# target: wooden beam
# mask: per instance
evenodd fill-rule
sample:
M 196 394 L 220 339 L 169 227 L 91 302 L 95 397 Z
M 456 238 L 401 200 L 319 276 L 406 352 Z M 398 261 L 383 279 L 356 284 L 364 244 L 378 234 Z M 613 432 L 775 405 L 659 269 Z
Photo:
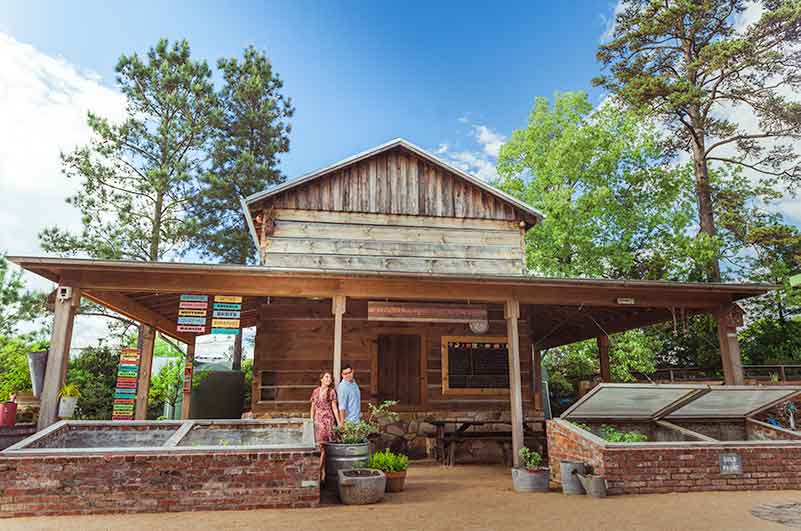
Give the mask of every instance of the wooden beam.
M 609 355 L 609 339 L 608 335 L 604 334 L 596 337 L 596 341 L 598 346 L 599 358 L 600 376 L 602 382 L 611 382 L 610 364 Z
M 122 293 L 94 290 L 84 290 L 83 295 L 87 298 L 118 313 L 134 320 L 151 326 L 168 336 L 185 343 L 190 343 L 194 338 L 190 335 L 177 332 L 177 323 L 173 320 L 167 318 Z
M 540 412 L 544 411 L 543 407 L 542 392 L 542 351 L 535 348 L 532 352 L 532 359 L 534 379 L 533 386 L 533 404 L 535 412 Z
M 55 312 L 43 388 L 40 400 L 40 408 L 37 429 L 41 430 L 57 422 L 57 414 L 59 399 L 59 392 L 64 384 L 68 365 L 74 319 L 76 311 L 80 304 L 81 292 L 78 288 L 67 286 L 58 286 L 57 294 L 64 289 L 68 289 L 72 291 L 68 298 L 62 298 L 57 295 L 55 303 Z
M 518 321 L 520 317 L 520 302 L 515 299 L 508 299 L 505 304 L 504 316 L 507 322 L 507 330 L 509 361 L 509 378 L 512 433 L 513 459 L 513 465 L 517 467 L 521 466 L 521 458 L 519 453 L 524 444 L 523 431 L 522 388 L 521 377 Z
M 737 321 L 733 318 L 735 310 L 735 306 L 731 304 L 724 306 L 715 313 L 717 324 L 719 342 L 723 368 L 724 372 L 724 383 L 727 385 L 744 385 L 744 373 L 742 364 L 740 347 L 737 336 Z
M 143 325 L 142 330 L 143 339 L 142 344 L 142 349 L 140 353 L 140 363 L 137 384 L 137 390 L 135 408 L 135 420 L 147 420 L 148 397 L 152 368 L 152 364 L 154 349 L 156 332 L 154 328 L 148 325 Z
M 342 363 L 342 316 L 346 310 L 346 296 L 338 295 L 332 298 L 332 312 L 335 318 L 334 329 L 333 367 L 335 385 L 338 385 L 341 377 Z
M 194 369 L 195 341 L 194 338 L 191 342 L 187 344 L 187 350 L 184 373 L 184 380 L 181 418 L 185 420 L 189 419 L 191 402 L 192 380 Z

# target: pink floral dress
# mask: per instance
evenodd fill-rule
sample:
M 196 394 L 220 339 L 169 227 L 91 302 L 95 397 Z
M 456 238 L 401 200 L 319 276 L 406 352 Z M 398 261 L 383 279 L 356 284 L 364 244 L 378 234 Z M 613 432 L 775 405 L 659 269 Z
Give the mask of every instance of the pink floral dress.
M 331 440 L 332 436 L 332 431 L 335 424 L 335 417 L 333 411 L 332 402 L 336 400 L 336 391 L 332 389 L 328 389 L 326 394 L 320 392 L 320 388 L 318 387 L 313 390 L 310 401 L 315 405 L 314 425 L 316 442 L 320 444 Z

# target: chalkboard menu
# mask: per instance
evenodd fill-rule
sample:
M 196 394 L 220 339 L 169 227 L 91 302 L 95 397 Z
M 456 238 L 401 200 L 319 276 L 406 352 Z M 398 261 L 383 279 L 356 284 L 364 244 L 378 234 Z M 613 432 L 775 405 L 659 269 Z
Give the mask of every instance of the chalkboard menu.
M 509 389 L 508 348 L 506 343 L 470 342 L 447 342 L 447 353 L 448 387 L 452 389 Z

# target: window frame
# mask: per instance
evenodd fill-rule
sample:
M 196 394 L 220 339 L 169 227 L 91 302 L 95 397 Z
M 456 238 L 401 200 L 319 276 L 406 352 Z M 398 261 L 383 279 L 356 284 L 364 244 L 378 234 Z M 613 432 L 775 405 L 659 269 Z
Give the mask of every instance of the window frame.
M 488 396 L 509 396 L 510 388 L 452 388 L 449 386 L 448 363 L 448 342 L 463 342 L 467 343 L 471 342 L 502 343 L 507 345 L 507 355 L 508 357 L 508 337 L 504 336 L 441 336 L 441 368 L 442 390 L 442 395 L 452 395 L 463 396 L 467 395 Z M 507 365 L 509 361 L 507 356 Z

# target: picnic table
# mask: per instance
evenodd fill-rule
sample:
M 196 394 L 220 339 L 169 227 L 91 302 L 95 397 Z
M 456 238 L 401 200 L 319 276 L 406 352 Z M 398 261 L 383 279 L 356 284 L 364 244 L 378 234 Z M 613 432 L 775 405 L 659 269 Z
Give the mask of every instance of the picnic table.
M 436 427 L 435 459 L 447 466 L 455 465 L 455 452 L 458 444 L 466 441 L 477 440 L 498 442 L 502 447 L 505 462 L 511 466 L 513 460 L 511 453 L 512 437 L 511 422 L 500 420 L 488 420 L 454 419 L 432 419 L 428 422 Z M 524 418 L 524 438 L 535 438 L 540 440 L 544 439 L 544 419 L 540 417 Z M 503 425 L 505 429 L 480 430 L 470 429 L 490 425 Z M 454 430 L 449 431 L 445 429 L 449 426 L 454 426 Z M 509 426 L 508 431 L 504 426 Z

